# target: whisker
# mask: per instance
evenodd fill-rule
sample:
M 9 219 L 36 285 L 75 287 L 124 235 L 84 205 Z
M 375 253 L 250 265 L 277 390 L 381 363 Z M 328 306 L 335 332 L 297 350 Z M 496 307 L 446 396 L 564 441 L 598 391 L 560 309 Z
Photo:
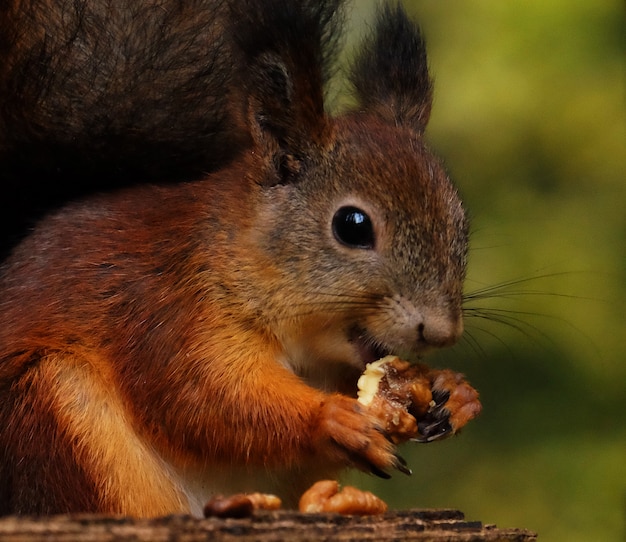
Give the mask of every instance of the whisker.
M 461 342 L 467 344 L 472 351 L 473 351 L 475 355 L 484 357 L 486 355 L 485 351 L 482 347 L 477 339 L 473 335 L 470 331 L 466 329 L 461 338 Z
M 481 313 L 488 315 L 491 314 L 495 314 L 503 316 L 512 315 L 519 315 L 537 317 L 550 318 L 559 320 L 563 320 L 563 319 L 554 315 L 532 311 L 524 311 L 512 309 L 506 309 L 494 307 L 467 307 L 463 309 L 463 314 L 470 317 L 474 314 Z
M 570 272 L 561 272 L 559 273 L 555 273 L 538 275 L 531 277 L 512 279 L 495 284 L 482 287 L 472 291 L 471 291 L 463 296 L 472 297 L 476 295 L 480 295 L 491 292 L 498 291 L 515 286 L 526 285 L 531 283 L 535 283 L 539 280 L 566 275 L 570 275 Z
M 295 319 L 322 313 L 341 313 L 350 312 L 356 310 L 360 312 L 366 312 L 379 310 L 380 304 L 378 300 L 368 299 L 357 299 L 356 296 L 349 296 L 337 295 L 334 300 L 322 301 L 312 301 L 290 306 L 288 315 L 274 317 L 275 320 Z
M 534 311 L 524 311 L 512 309 L 507 309 L 492 307 L 485 307 L 481 308 L 477 307 L 464 307 L 463 312 L 464 316 L 471 318 L 474 314 L 482 313 L 488 320 L 490 315 L 498 315 L 504 318 L 508 316 L 513 319 L 513 315 L 519 315 L 540 318 L 555 321 L 568 327 L 576 333 L 583 336 L 585 334 L 571 322 L 565 318 L 557 315 Z M 521 323 L 525 323 L 530 327 L 538 331 L 539 329 L 524 320 L 516 319 Z
M 514 330 L 544 347 L 556 348 L 559 340 L 557 330 L 543 325 L 535 325 L 532 320 L 538 321 L 557 322 L 561 328 L 575 332 L 578 339 L 582 336 L 586 338 L 594 351 L 598 352 L 598 345 L 562 314 L 544 312 L 547 299 L 557 302 L 570 300 L 575 301 L 585 300 L 594 302 L 603 301 L 596 298 L 569 294 L 557 286 L 551 291 L 543 290 L 537 286 L 542 282 L 577 275 L 586 275 L 589 271 L 563 271 L 561 272 L 541 272 L 534 276 L 529 277 L 515 278 L 491 285 L 479 285 L 474 289 L 467 288 L 463 296 L 463 315 L 469 321 L 490 321 L 497 325 L 501 325 Z M 522 311 L 515 307 L 522 307 Z M 541 309 L 536 312 L 535 307 Z
M 466 314 L 467 318 L 474 318 L 486 321 L 494 322 L 508 327 L 515 330 L 520 333 L 528 339 L 534 339 L 539 336 L 545 340 L 550 345 L 555 346 L 554 340 L 544 331 L 540 328 L 525 320 L 512 316 L 518 314 L 523 314 L 533 316 L 540 316 L 550 318 L 550 315 L 544 315 L 533 313 L 527 313 L 505 310 L 479 309 L 475 309 Z
M 477 326 L 473 326 L 475 330 L 479 331 L 495 340 L 503 346 L 508 352 L 511 356 L 514 354 L 509 346 L 501 337 L 485 328 Z M 479 345 L 478 339 L 472 336 L 472 340 L 474 340 L 479 347 L 480 353 L 484 356 L 486 356 L 486 351 Z M 467 333 L 470 331 L 468 330 L 465 332 Z
M 470 294 L 465 294 L 463 297 L 464 302 L 470 302 L 478 300 L 491 299 L 510 299 L 522 297 L 529 297 L 533 296 L 550 297 L 581 300 L 581 299 L 594 300 L 591 298 L 587 298 L 582 296 L 552 292 L 548 292 L 536 290 L 503 291 L 499 292 L 495 287 L 494 289 L 474 292 Z
M 464 301 L 472 301 L 478 299 L 485 299 L 496 298 L 506 299 L 514 297 L 533 296 L 542 296 L 581 300 L 598 301 L 595 298 L 558 292 L 524 288 L 512 289 L 516 287 L 521 287 L 532 284 L 545 279 L 550 279 L 584 273 L 584 271 L 575 272 L 569 271 L 562 272 L 546 273 L 528 277 L 514 279 L 476 289 L 463 294 Z

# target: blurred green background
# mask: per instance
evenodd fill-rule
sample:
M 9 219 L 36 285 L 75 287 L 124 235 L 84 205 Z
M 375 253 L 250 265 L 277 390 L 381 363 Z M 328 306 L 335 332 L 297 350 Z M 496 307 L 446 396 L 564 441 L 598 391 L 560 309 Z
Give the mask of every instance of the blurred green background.
M 428 132 L 429 141 L 445 161 L 466 202 L 473 224 L 467 294 L 483 290 L 485 294 L 467 301 L 466 338 L 457 346 L 430 358 L 433 363 L 462 370 L 480 391 L 485 410 L 457 439 L 428 445 L 404 445 L 402 452 L 415 472 L 411 478 L 398 474 L 389 482 L 358 474 L 349 481 L 376 491 L 394 507 L 452 507 L 462 509 L 468 518 L 502 526 L 535 529 L 545 541 L 625 541 L 626 485 L 626 140 L 624 37 L 624 4 L 608 0 L 447 0 L 406 0 L 405 5 L 422 26 L 427 40 L 431 69 L 435 79 L 435 104 Z M 371 18 L 375 1 L 355 0 L 351 16 L 351 36 L 358 36 Z

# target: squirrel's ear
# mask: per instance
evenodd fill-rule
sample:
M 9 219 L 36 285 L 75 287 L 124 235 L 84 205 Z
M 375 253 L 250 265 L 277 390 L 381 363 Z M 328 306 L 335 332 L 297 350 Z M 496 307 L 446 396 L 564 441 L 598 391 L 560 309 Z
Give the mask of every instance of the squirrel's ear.
M 262 3 L 244 0 L 233 3 L 232 13 L 236 43 L 243 56 L 245 90 L 248 106 L 247 117 L 250 130 L 254 139 L 264 147 L 269 143 L 297 160 L 326 147 L 331 139 L 331 126 L 325 111 L 324 100 L 325 85 L 336 53 L 342 13 L 340 0 L 266 0 Z
M 428 72 L 425 44 L 418 26 L 409 19 L 401 5 L 385 5 L 379 9 L 376 25 L 372 34 L 364 43 L 352 66 L 350 79 L 355 91 L 360 109 L 374 113 L 391 123 L 411 126 L 420 133 L 424 131 L 430 115 L 432 100 L 432 82 Z

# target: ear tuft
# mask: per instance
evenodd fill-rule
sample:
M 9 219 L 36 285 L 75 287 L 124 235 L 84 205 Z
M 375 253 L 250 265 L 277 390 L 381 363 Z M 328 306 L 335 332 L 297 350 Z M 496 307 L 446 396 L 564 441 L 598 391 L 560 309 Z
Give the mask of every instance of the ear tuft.
M 232 1 L 231 16 L 233 23 L 232 35 L 243 58 L 241 64 L 246 71 L 242 79 L 247 82 L 244 91 L 248 98 L 248 117 L 253 137 L 272 137 L 285 152 L 298 156 L 306 155 L 312 149 L 324 147 L 330 138 L 330 130 L 324 103 L 325 86 L 336 56 L 343 17 L 341 0 L 266 0 L 261 3 L 250 0 Z
M 411 126 L 420 133 L 424 131 L 430 115 L 432 100 L 432 82 L 429 74 L 424 40 L 418 26 L 410 20 L 405 11 L 400 5 L 385 5 L 378 10 L 377 22 L 372 35 L 366 40 L 352 67 L 350 79 L 355 91 L 361 109 L 380 115 L 386 122 Z

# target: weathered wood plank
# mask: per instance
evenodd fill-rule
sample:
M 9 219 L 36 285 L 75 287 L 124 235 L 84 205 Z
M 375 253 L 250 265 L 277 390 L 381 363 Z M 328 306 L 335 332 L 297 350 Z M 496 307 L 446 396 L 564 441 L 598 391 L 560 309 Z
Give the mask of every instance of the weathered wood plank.
M 288 540 L 298 542 L 317 542 L 331 540 L 340 542 L 357 541 L 389 541 L 393 540 L 447 542 L 529 542 L 537 539 L 534 533 L 520 529 L 501 529 L 475 521 L 467 521 L 459 510 L 415 510 L 393 511 L 381 516 L 369 517 L 342 516 L 330 514 L 303 514 L 287 511 L 255 513 L 251 518 L 237 519 L 197 519 L 186 516 L 173 516 L 148 520 L 117 517 L 87 516 L 57 516 L 37 518 L 11 516 L 0 519 L 0 540 L 4 542 L 36 542 L 43 541 L 70 542 L 104 542 L 130 540 L 141 542 L 167 542 L 175 540 L 189 542 L 212 540 L 218 542 L 275 542 Z

